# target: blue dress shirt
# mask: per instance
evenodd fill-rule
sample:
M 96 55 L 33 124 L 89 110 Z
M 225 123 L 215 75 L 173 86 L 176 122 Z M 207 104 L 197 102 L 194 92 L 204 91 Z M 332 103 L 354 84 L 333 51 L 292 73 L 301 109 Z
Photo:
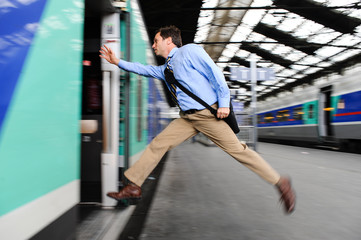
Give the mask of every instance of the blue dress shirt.
M 170 59 L 169 63 L 175 77 L 182 85 L 206 102 L 211 105 L 217 102 L 219 107 L 229 107 L 230 99 L 230 92 L 225 80 L 224 75 L 203 48 L 195 44 L 188 44 L 180 48 L 175 47 L 171 51 L 168 56 Z M 138 63 L 134 63 L 120 60 L 118 66 L 124 70 L 148 77 L 153 77 L 165 81 L 164 71 L 168 63 L 160 66 L 145 65 Z M 200 110 L 206 108 L 178 88 L 176 89 L 177 99 L 181 110 L 185 111 L 191 109 L 196 109 Z

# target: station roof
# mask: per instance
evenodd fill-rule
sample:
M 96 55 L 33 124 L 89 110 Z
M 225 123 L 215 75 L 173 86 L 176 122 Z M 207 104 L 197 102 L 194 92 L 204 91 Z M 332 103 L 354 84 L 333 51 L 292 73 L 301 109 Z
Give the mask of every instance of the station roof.
M 238 100 L 249 103 L 251 97 L 249 81 L 232 81 L 229 77 L 230 67 L 249 67 L 249 60 L 252 55 L 257 57 L 257 67 L 272 68 L 275 72 L 275 78 L 270 81 L 260 82 L 257 87 L 257 96 L 259 100 L 264 100 L 285 91 L 291 91 L 298 87 L 312 84 L 314 80 L 333 73 L 341 73 L 349 67 L 361 62 L 361 2 L 357 0 L 234 0 L 171 0 L 139 0 L 144 17 L 150 39 L 154 38 L 155 31 L 161 26 L 175 25 L 181 29 L 184 44 L 194 42 L 202 45 L 215 62 L 223 69 L 229 87 L 235 91 Z

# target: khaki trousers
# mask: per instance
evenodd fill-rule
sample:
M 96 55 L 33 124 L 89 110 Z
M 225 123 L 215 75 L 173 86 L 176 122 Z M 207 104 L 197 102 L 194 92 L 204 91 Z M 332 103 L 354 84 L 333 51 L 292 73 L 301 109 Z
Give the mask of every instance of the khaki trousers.
M 266 181 L 274 185 L 279 181 L 280 176 L 259 154 L 252 150 L 246 145 L 241 143 L 228 125 L 222 120 L 217 120 L 214 116 L 208 109 L 205 109 L 192 114 L 185 115 L 181 113 L 181 118 L 173 120 L 160 134 L 156 136 L 146 148 L 138 161 L 124 173 L 129 180 L 140 187 L 152 171 L 160 161 L 164 154 L 184 141 L 194 136 L 199 132 L 201 132 L 214 142 L 218 146 L 238 161 L 257 174 Z

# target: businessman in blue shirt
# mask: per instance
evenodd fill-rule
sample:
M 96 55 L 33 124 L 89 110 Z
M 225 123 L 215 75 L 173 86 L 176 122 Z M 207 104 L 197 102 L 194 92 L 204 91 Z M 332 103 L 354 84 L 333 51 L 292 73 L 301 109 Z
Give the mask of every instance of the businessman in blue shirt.
M 106 46 L 102 47 L 100 51 L 100 57 L 124 70 L 145 76 L 152 77 L 165 81 L 175 100 L 180 109 L 180 118 L 173 120 L 147 147 L 139 160 L 124 173 L 126 177 L 131 183 L 127 185 L 118 192 L 109 192 L 108 196 L 117 200 L 137 198 L 141 198 L 141 186 L 148 176 L 157 165 L 165 153 L 179 144 L 201 132 L 227 153 L 271 184 L 276 186 L 279 191 L 287 213 L 291 213 L 295 206 L 295 196 L 289 178 L 280 176 L 261 156 L 244 144 L 240 142 L 230 127 L 224 121 L 218 120 L 228 116 L 230 112 L 230 92 L 221 71 L 201 46 L 190 44 L 182 46 L 181 33 L 179 29 L 174 26 L 159 28 L 154 40 L 153 48 L 156 55 L 164 57 L 166 61 L 165 65 L 157 66 L 145 65 L 138 63 L 128 62 L 117 58 L 112 50 Z M 178 88 L 168 83 L 165 78 L 165 68 L 172 71 L 176 79 L 186 88 L 217 110 L 217 118 L 206 108 Z

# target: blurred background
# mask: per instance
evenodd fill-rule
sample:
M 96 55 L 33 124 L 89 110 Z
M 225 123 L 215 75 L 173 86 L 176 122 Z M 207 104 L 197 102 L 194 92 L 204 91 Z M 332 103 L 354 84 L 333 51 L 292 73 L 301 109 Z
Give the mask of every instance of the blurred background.
M 116 190 L 122 186 L 123 172 L 136 161 L 147 145 L 171 120 L 178 117 L 179 110 L 172 102 L 164 83 L 159 80 L 127 73 L 99 59 L 99 48 L 105 44 L 115 50 L 118 57 L 129 61 L 155 65 L 163 64 L 164 60 L 154 55 L 151 47 L 156 30 L 163 26 L 174 25 L 181 29 L 183 44 L 196 43 L 203 47 L 224 73 L 241 130 L 237 137 L 253 148 L 258 141 L 319 148 L 342 152 L 360 153 L 361 145 L 361 3 L 355 0 L 231 0 L 173 0 L 1 0 L 0 6 L 0 238 L 5 240 L 24 239 L 76 239 L 78 226 L 92 210 L 119 209 L 119 203 L 105 196 L 106 192 Z M 257 66 L 257 82 L 253 89 L 250 80 L 250 62 L 253 58 Z M 205 136 L 198 135 L 192 140 L 208 147 L 214 145 Z M 120 213 L 128 209 L 128 203 L 123 203 Z M 252 96 L 258 103 L 252 103 Z

